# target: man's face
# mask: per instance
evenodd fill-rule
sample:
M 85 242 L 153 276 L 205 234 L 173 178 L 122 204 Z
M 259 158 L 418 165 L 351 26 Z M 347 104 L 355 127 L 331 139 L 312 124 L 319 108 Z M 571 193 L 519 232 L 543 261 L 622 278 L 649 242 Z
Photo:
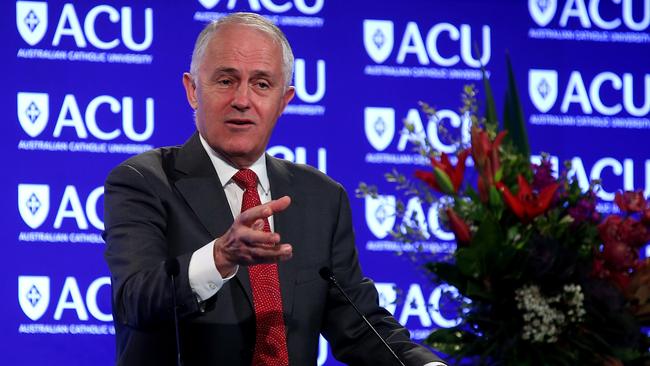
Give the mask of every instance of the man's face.
M 282 67 L 282 55 L 281 46 L 273 41 L 269 35 L 251 27 L 237 24 L 223 25 L 212 36 L 207 46 L 194 80 L 190 74 L 186 73 L 183 80 L 189 103 L 196 111 L 196 128 L 212 148 L 238 167 L 248 167 L 264 153 L 276 121 L 295 93 L 292 87 L 286 90 Z

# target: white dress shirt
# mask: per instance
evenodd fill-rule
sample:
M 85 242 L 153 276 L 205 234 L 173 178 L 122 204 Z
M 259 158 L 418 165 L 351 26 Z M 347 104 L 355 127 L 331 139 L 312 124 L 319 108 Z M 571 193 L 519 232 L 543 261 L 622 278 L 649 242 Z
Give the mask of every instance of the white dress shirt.
M 188 275 L 191 288 L 200 301 L 204 301 L 215 295 L 223 285 L 237 273 L 238 266 L 234 274 L 223 279 L 214 262 L 213 251 L 215 239 L 194 252 L 189 263 Z M 212 163 L 219 178 L 234 218 L 240 214 L 244 190 L 235 183 L 232 179 L 239 169 L 231 165 L 209 146 L 201 135 L 200 140 Z M 265 155 L 262 155 L 249 169 L 254 171 L 258 177 L 258 191 L 261 203 L 266 203 L 271 200 L 270 187 L 266 167 Z M 274 228 L 272 215 L 268 220 L 272 232 Z

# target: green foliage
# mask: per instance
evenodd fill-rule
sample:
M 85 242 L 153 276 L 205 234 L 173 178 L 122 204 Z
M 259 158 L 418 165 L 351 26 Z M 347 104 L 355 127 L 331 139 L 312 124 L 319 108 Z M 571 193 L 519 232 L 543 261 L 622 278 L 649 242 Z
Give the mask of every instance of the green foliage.
M 508 78 L 508 89 L 506 93 L 503 117 L 503 128 L 509 132 L 507 138 L 521 157 L 530 158 L 530 150 L 525 126 L 525 122 L 523 113 L 519 99 L 510 57 L 506 55 Z

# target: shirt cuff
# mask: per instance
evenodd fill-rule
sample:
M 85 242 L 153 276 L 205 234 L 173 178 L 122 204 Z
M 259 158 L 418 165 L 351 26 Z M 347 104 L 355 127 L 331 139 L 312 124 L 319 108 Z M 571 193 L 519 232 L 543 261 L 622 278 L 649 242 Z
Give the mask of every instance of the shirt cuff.
M 448 366 L 447 364 L 442 362 L 436 361 L 432 362 L 430 362 L 424 365 L 425 366 Z
M 223 278 L 216 267 L 213 256 L 214 240 L 200 248 L 193 253 L 190 259 L 188 271 L 189 283 L 192 290 L 197 296 L 200 302 L 207 300 L 216 294 L 228 280 L 232 279 L 238 271 L 238 267 L 236 267 L 234 273 L 227 278 Z

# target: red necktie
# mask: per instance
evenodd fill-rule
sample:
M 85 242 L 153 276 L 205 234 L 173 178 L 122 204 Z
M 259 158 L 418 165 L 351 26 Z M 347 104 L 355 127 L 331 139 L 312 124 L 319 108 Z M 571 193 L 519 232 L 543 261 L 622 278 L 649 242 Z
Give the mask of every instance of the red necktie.
M 248 267 L 256 319 L 256 339 L 252 365 L 285 366 L 289 364 L 282 305 L 277 265 L 273 263 L 252 265 Z M 241 212 L 261 204 L 257 189 L 257 175 L 251 169 L 241 169 L 232 178 L 244 191 Z M 265 217 L 264 222 L 264 231 L 270 232 L 270 225 Z

